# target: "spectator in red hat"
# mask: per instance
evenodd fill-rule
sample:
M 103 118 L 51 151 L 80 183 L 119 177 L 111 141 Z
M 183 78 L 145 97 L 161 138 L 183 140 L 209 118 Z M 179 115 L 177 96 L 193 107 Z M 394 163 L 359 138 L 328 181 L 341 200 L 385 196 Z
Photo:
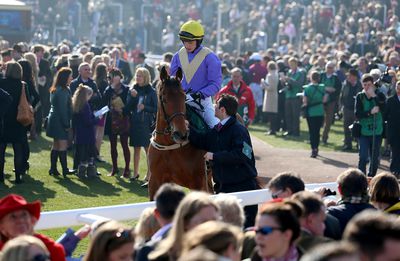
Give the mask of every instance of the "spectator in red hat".
M 63 246 L 55 242 L 51 239 L 43 235 L 34 232 L 34 227 L 40 217 L 41 204 L 40 201 L 29 203 L 21 196 L 14 194 L 10 194 L 0 199 L 0 251 L 6 242 L 21 235 L 31 235 L 41 240 L 50 252 L 51 260 L 56 261 L 60 261 L 65 260 L 65 255 Z

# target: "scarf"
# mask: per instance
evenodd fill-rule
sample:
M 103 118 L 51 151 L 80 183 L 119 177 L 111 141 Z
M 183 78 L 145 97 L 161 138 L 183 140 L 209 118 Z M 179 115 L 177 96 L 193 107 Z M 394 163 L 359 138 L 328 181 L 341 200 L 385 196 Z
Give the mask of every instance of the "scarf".
M 279 258 L 264 258 L 263 261 L 298 261 L 300 257 L 299 258 L 299 253 L 295 245 L 293 243 L 289 248 L 284 256 Z
M 354 204 L 369 203 L 369 196 L 366 194 L 359 196 L 350 196 L 348 197 L 344 196 L 338 201 L 338 205 L 347 203 Z

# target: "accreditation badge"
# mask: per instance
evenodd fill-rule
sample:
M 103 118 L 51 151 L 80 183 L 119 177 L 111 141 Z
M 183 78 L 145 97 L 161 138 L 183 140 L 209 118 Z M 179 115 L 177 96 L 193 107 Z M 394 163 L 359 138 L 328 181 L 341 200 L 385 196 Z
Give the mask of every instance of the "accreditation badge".
M 252 159 L 252 148 L 249 144 L 244 141 L 243 143 L 243 147 L 242 152 L 244 155 L 250 159 Z

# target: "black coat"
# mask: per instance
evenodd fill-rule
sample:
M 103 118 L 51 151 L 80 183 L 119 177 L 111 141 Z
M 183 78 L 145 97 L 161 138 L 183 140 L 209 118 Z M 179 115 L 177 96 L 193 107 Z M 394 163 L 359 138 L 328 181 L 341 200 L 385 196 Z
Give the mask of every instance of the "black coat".
M 397 94 L 388 99 L 387 101 L 385 113 L 385 117 L 387 121 L 387 137 L 389 141 L 389 143 L 393 146 L 400 147 L 400 102 L 398 97 Z
M 13 100 L 13 99 L 9 93 L 0 88 L 0 137 L 1 137 L 3 133 L 4 119 L 4 115 L 6 114 L 9 107 Z
M 195 146 L 207 151 L 214 153 L 213 157 L 212 166 L 213 176 L 214 180 L 218 185 L 215 192 L 229 192 L 250 190 L 257 189 L 255 179 L 257 175 L 257 171 L 255 167 L 255 160 L 253 150 L 249 150 L 252 146 L 251 140 L 248 131 L 245 126 L 242 125 L 232 116 L 223 126 L 219 131 L 215 128 L 204 134 L 197 133 L 191 129 L 189 138 L 191 143 Z
M 136 147 L 140 147 L 142 146 L 147 147 L 150 143 L 151 134 L 153 130 L 152 125 L 154 125 L 157 109 L 157 104 L 158 102 L 156 92 L 149 84 L 140 88 L 137 84 L 132 87 L 137 91 L 137 96 L 133 97 L 128 93 L 126 110 L 125 114 L 131 114 L 131 130 L 130 145 Z M 144 105 L 144 109 L 139 111 L 137 109 L 139 102 Z
M 349 203 L 343 203 L 336 206 L 332 206 L 327 209 L 327 213 L 335 217 L 339 221 L 341 229 L 341 234 L 342 234 L 346 226 L 351 219 L 357 214 L 367 209 L 373 209 L 375 208 L 371 205 L 367 203 L 361 203 L 357 204 Z
M 39 68 L 38 77 L 46 76 L 46 81 L 45 86 L 48 87 L 51 85 L 52 81 L 52 75 L 50 67 L 50 65 L 49 61 L 43 58 L 43 59 L 40 60 L 39 64 Z
M 106 89 L 102 98 L 103 102 L 102 103 L 110 108 L 110 110 L 107 114 L 106 121 L 105 130 L 105 134 L 110 136 L 111 132 L 111 125 L 112 121 L 111 116 L 111 111 L 112 109 L 111 104 L 112 98 L 115 93 L 111 86 L 108 86 Z M 121 99 L 126 106 L 127 103 L 127 97 L 129 94 L 129 87 L 123 84 L 121 84 L 122 93 L 117 94 Z M 124 112 L 126 111 L 125 109 Z
M 132 74 L 129 63 L 126 61 L 122 59 L 120 59 L 117 66 L 121 71 L 124 76 L 123 82 L 126 84 L 129 84 L 132 79 Z
M 26 133 L 27 133 L 26 128 L 17 121 L 17 117 L 18 107 L 20 99 L 22 88 L 22 82 L 19 80 L 5 78 L 0 80 L 0 88 L 11 95 L 12 101 L 8 108 L 7 112 L 4 114 L 3 121 L 4 125 L 3 134 L 0 138 L 0 142 L 9 143 L 17 142 L 15 143 L 23 142 L 27 140 Z M 28 98 L 28 94 L 26 91 L 26 95 Z
M 89 87 L 93 90 L 93 94 L 89 101 L 89 104 L 92 111 L 96 111 L 102 108 L 102 97 L 95 82 L 91 79 L 89 78 L 87 82 L 83 82 L 83 81 L 80 75 L 77 78 L 73 80 L 70 84 L 71 96 L 73 96 L 76 90 L 81 83 Z

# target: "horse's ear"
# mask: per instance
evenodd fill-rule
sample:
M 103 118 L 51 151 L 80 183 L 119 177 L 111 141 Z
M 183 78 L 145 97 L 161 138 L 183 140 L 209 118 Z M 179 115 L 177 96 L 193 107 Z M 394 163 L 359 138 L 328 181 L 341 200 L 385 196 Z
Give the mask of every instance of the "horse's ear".
M 176 78 L 180 83 L 181 79 L 182 81 L 183 75 L 181 67 L 179 67 L 176 73 Z
M 160 78 L 162 82 L 165 82 L 169 77 L 168 73 L 164 65 L 161 69 L 160 74 Z

